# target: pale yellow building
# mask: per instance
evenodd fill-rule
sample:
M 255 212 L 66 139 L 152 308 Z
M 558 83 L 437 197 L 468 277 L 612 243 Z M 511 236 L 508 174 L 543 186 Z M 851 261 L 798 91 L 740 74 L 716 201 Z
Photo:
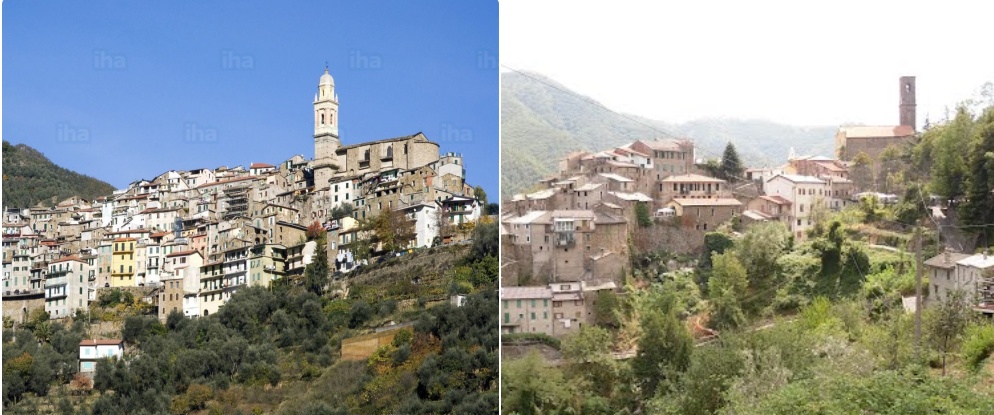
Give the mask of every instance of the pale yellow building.
M 136 265 L 135 252 L 136 238 L 118 238 L 113 241 L 112 248 L 111 279 L 110 283 L 112 287 L 129 287 L 138 285 L 135 278 Z

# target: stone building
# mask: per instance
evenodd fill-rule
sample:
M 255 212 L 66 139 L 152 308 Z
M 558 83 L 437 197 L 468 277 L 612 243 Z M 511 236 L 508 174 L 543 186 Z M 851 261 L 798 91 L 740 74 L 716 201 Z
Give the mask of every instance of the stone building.
M 839 158 L 844 161 L 853 161 L 858 154 L 863 153 L 869 156 L 873 163 L 872 168 L 875 178 L 879 171 L 880 156 L 888 147 L 895 146 L 899 147 L 911 142 L 916 132 L 916 90 L 914 76 L 904 76 L 899 79 L 899 124 L 895 126 L 853 126 L 841 127 L 836 135 L 836 146 Z

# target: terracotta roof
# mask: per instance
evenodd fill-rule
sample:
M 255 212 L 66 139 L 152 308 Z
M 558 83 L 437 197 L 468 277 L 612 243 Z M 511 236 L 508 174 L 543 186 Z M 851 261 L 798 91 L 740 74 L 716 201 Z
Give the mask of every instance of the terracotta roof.
M 165 256 L 168 257 L 173 257 L 184 256 L 194 254 L 199 254 L 199 251 L 195 250 L 188 250 L 186 251 L 174 252 L 167 255 Z
M 590 210 L 556 210 L 552 212 L 551 217 L 555 219 L 556 218 L 581 219 L 591 219 L 591 220 L 595 218 L 595 213 Z
M 604 213 L 600 212 L 596 212 L 595 220 L 595 224 L 601 225 L 610 224 L 623 224 L 628 222 L 625 219 Z M 603 203 L 606 205 L 608 203 Z
M 707 176 L 696 174 L 685 174 L 683 175 L 676 175 L 667 177 L 661 180 L 663 182 L 701 182 L 720 183 L 724 183 L 725 180 Z
M 144 199 L 149 197 L 149 194 L 137 194 L 139 195 L 127 196 L 116 199 L 122 201 L 127 200 L 131 200 Z
M 674 198 L 673 202 L 681 205 L 682 206 L 740 206 L 743 204 L 736 199 L 732 198 L 704 199 Z
M 768 196 L 770 195 L 763 195 L 758 197 L 760 198 L 780 205 L 791 205 L 792 202 L 778 195 Z
M 141 229 L 125 230 L 113 232 L 107 232 L 106 235 L 130 234 L 133 233 L 150 233 L 151 231 L 143 228 Z
M 787 180 L 796 183 L 819 184 L 824 184 L 825 182 L 817 177 L 800 175 L 786 174 L 779 174 L 766 181 L 768 182 L 772 181 L 777 177 L 782 177 Z
M 620 147 L 616 150 L 618 150 L 629 153 L 639 155 L 645 157 L 652 157 L 649 155 L 644 153 L 626 146 L 627 147 Z
M 955 268 L 957 262 L 972 256 L 969 254 L 954 252 L 950 252 L 946 253 L 941 253 L 934 257 L 924 261 L 924 265 L 939 268 L 950 269 Z M 949 255 L 949 262 L 946 261 L 946 255 Z
M 122 238 L 120 238 L 114 239 L 113 243 L 114 242 L 119 242 L 136 241 L 136 238 L 126 237 Z
M 639 142 L 654 150 L 667 151 L 682 151 L 681 145 L 683 142 L 679 140 L 669 139 L 655 139 L 653 140 L 640 140 L 636 141 Z
M 86 346 L 109 345 L 121 345 L 125 342 L 120 339 L 85 339 L 80 342 L 79 346 Z
M 629 178 L 619 175 L 611 173 L 599 173 L 600 176 L 607 178 L 611 180 L 622 182 L 633 182 L 633 180 Z
M 848 138 L 867 138 L 890 137 L 904 137 L 914 135 L 914 128 L 911 126 L 855 126 L 851 127 L 843 127 L 839 130 Z
M 419 132 L 408 136 L 404 136 L 379 140 L 355 144 L 339 147 L 336 152 L 341 152 L 350 149 L 375 144 L 391 142 L 403 141 L 415 138 L 419 135 L 422 135 L 422 132 Z M 438 144 L 426 139 L 425 142 L 428 143 L 438 145 Z M 371 155 L 372 158 L 375 155 Z
M 228 179 L 207 183 L 202 185 L 196 187 L 201 188 L 213 186 L 222 184 L 255 179 L 255 177 L 249 176 L 244 177 L 239 177 Z
M 160 232 L 154 233 L 151 234 L 150 237 L 155 238 L 162 237 L 167 235 L 171 233 L 172 232 L 165 231 L 164 232 Z
M 84 262 L 79 257 L 75 256 L 67 256 L 55 260 L 50 262 L 50 264 L 71 261 Z
M 533 286 L 531 287 L 505 287 L 501 288 L 500 298 L 503 300 L 530 299 L 552 299 L 552 290 L 547 286 Z
M 250 164 L 250 168 L 275 168 L 275 166 L 265 163 L 257 162 L 255 162 Z

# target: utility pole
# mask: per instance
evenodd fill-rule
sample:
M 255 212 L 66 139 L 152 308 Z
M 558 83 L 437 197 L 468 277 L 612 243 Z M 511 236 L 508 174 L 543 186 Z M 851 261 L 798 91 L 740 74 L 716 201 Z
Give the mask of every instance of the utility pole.
M 922 228 L 919 224 L 916 228 L 916 289 L 915 328 L 915 343 L 916 359 L 920 359 L 921 352 L 921 331 L 922 309 L 922 275 L 923 271 L 922 246 Z

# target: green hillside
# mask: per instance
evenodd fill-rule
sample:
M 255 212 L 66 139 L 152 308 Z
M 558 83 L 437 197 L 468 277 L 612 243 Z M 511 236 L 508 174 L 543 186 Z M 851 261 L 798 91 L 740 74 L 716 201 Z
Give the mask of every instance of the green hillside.
M 60 200 L 76 195 L 88 199 L 109 195 L 114 191 L 114 187 L 105 182 L 58 166 L 53 163 L 40 152 L 24 144 L 13 145 L 4 139 L 3 144 L 3 207 L 31 207 L 42 201 L 49 206 L 53 197 Z
M 23 325 L 4 317 L 3 344 L 3 413 L 148 414 L 496 414 L 498 405 L 498 370 L 497 225 L 483 224 L 474 229 L 472 244 L 427 249 L 375 263 L 333 281 L 320 270 L 327 270 L 327 256 L 317 254 L 305 271 L 304 285 L 285 277 L 268 289 L 258 286 L 241 288 L 215 313 L 191 320 L 175 309 L 163 323 L 156 315 L 154 307 L 122 289 L 103 290 L 86 314 L 58 321 L 50 320 L 40 306 Z M 92 382 L 76 372 L 81 338 L 122 338 L 129 347 L 124 359 L 100 360 Z M 372 333 L 393 323 L 411 323 L 366 358 L 354 360 L 342 356 L 342 342 Z M 460 308 L 449 303 L 449 293 L 465 293 L 467 302 Z M 324 236 L 320 236 L 318 252 L 323 252 Z
M 556 161 L 572 150 L 600 150 L 628 143 L 634 140 L 671 137 L 685 137 L 693 139 L 698 145 L 698 157 L 717 157 L 728 141 L 733 142 L 746 163 L 752 165 L 773 165 L 785 162 L 791 146 L 799 154 L 813 154 L 832 155 L 836 126 L 800 127 L 759 120 L 711 119 L 696 120 L 681 124 L 673 124 L 614 112 L 594 100 L 576 93 L 548 78 L 534 73 L 504 73 L 502 79 L 502 196 L 506 197 L 528 189 L 539 179 L 556 171 Z

